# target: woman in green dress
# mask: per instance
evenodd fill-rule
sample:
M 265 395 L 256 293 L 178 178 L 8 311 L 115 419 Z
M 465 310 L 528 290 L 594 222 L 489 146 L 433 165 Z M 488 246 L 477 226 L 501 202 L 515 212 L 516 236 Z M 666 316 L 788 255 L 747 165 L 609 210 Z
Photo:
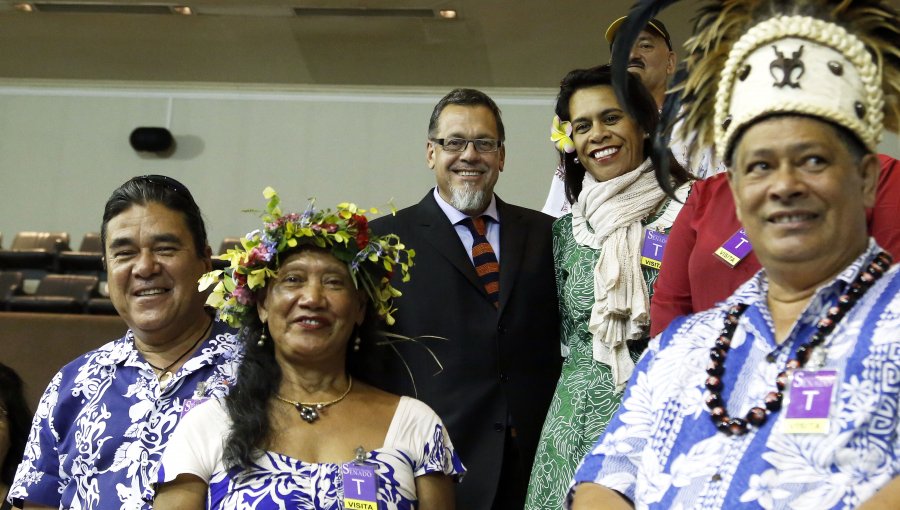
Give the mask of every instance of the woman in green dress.
M 659 115 L 654 100 L 636 77 L 629 74 L 628 87 L 635 100 L 633 117 L 625 112 L 616 98 L 608 65 L 570 72 L 561 82 L 552 137 L 565 169 L 564 183 L 572 212 L 558 219 L 553 225 L 555 266 L 560 306 L 562 350 L 565 357 L 562 372 L 543 430 L 529 484 L 526 510 L 560 509 L 578 463 L 589 451 L 616 410 L 635 363 L 646 346 L 649 326 L 649 301 L 667 234 L 682 204 L 669 198 L 657 183 L 649 156 L 651 145 L 649 134 L 655 132 Z M 689 189 L 690 175 L 670 156 L 676 194 L 683 202 Z

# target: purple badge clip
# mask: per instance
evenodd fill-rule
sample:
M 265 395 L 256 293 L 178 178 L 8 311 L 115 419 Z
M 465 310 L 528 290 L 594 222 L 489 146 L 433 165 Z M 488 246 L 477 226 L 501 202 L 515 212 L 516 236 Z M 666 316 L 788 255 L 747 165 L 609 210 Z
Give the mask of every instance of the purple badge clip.
M 744 228 L 741 228 L 733 235 L 719 248 L 714 252 L 721 260 L 733 268 L 752 251 L 752 246 L 746 235 Z
M 341 465 L 341 471 L 343 480 L 344 498 L 344 510 L 378 510 L 377 494 L 378 488 L 376 468 L 374 464 L 365 462 L 365 450 L 360 446 L 356 452 L 357 457 L 354 461 Z
M 828 419 L 837 378 L 837 370 L 795 370 L 792 375 L 787 408 L 784 421 L 785 433 L 828 433 Z
M 652 229 L 647 229 L 645 233 L 641 251 L 641 264 L 648 267 L 659 270 L 661 267 L 661 263 L 665 247 L 668 240 L 668 235 Z

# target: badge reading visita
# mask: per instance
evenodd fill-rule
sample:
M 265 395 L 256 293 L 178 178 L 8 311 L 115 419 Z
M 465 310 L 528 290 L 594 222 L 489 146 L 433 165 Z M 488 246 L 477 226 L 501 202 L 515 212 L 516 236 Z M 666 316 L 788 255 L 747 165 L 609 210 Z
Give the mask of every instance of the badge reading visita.
M 837 380 L 837 372 L 833 370 L 795 370 L 792 376 L 788 397 L 788 404 L 782 427 L 783 433 L 808 434 L 826 434 L 829 430 L 829 415 L 832 403 L 832 398 Z
M 713 253 L 732 268 L 733 268 L 752 251 L 752 246 L 746 235 L 744 228 L 741 228 Z
M 342 472 L 344 495 L 344 510 L 378 510 L 377 493 L 377 476 L 374 465 L 357 460 L 341 465 Z
M 641 265 L 655 269 L 660 270 L 663 253 L 668 239 L 668 235 L 654 230 L 648 229 L 645 233 L 641 251 Z

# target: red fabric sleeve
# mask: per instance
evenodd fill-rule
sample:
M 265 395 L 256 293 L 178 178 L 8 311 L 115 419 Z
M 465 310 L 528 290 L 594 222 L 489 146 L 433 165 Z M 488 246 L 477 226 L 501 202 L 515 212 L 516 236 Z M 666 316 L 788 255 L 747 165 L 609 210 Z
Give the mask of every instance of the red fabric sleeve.
M 660 272 L 654 286 L 650 304 L 650 333 L 652 337 L 663 331 L 671 321 L 678 317 L 692 312 L 691 289 L 687 267 L 689 258 L 697 236 L 693 223 L 696 202 L 701 201 L 701 191 L 704 181 L 698 181 L 693 184 L 692 190 L 675 220 L 669 234 L 663 256 Z
M 661 270 L 651 302 L 651 335 L 662 332 L 675 317 L 708 309 L 732 294 L 734 290 L 757 272 L 761 267 L 753 251 L 733 268 L 715 255 L 715 251 L 741 228 L 735 213 L 735 207 L 726 174 L 722 173 L 695 183 L 691 195 L 673 225 L 663 258 Z
M 730 268 L 714 255 L 715 250 L 740 228 L 735 212 L 735 205 L 724 173 L 693 184 L 692 192 L 672 227 L 651 301 L 651 336 L 663 331 L 673 319 L 679 316 L 708 309 L 729 296 L 761 267 L 756 256 L 752 252 L 734 268 Z M 894 254 L 900 255 L 900 161 L 885 155 L 878 155 L 881 165 L 875 207 L 866 211 L 869 232 L 883 248 Z
M 894 255 L 900 255 L 900 162 L 890 156 L 879 154 L 879 158 L 881 165 L 875 204 L 873 208 L 867 211 L 867 218 L 869 234 L 873 236 L 881 247 Z

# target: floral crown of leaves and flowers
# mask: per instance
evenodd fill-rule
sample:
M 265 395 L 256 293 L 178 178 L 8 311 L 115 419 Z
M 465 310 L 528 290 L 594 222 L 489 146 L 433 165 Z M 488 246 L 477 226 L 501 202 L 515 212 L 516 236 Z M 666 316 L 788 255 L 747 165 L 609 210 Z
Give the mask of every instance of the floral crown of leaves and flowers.
M 550 138 L 557 150 L 561 153 L 571 153 L 575 151 L 574 143 L 571 137 L 573 131 L 571 123 L 568 121 L 562 121 L 558 115 L 555 115 L 552 122 Z
M 279 195 L 270 186 L 263 190 L 263 196 L 268 200 L 265 211 L 260 215 L 264 223 L 263 228 L 252 231 L 241 239 L 241 244 L 216 257 L 230 263 L 227 268 L 206 273 L 199 280 L 199 291 L 214 287 L 205 304 L 216 309 L 220 319 L 237 328 L 247 324 L 257 313 L 256 306 L 259 292 L 276 273 L 285 252 L 292 252 L 305 245 L 325 249 L 348 266 L 355 286 L 365 291 L 379 316 L 389 325 L 393 325 L 394 300 L 402 294 L 390 284 L 391 278 L 398 272 L 403 282 L 409 281 L 409 269 L 413 264 L 414 250 L 405 248 L 396 234 L 377 236 L 370 231 L 365 213 L 379 214 L 376 209 L 362 209 L 351 203 L 339 203 L 335 211 L 329 209 L 317 210 L 313 198 L 302 213 L 281 213 Z

